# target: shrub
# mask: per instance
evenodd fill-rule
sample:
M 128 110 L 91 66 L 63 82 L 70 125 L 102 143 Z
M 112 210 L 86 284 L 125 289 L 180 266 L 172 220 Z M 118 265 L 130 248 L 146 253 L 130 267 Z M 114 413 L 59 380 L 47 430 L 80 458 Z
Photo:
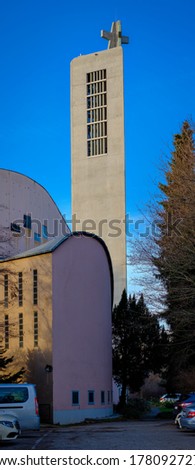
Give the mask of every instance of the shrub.
M 164 408 L 173 409 L 174 407 L 174 402 L 165 402 L 163 405 Z
M 131 398 L 133 399 L 128 399 L 128 400 L 125 406 L 120 411 L 124 417 L 128 419 L 130 418 L 139 419 L 142 415 L 150 410 L 150 408 L 149 403 L 145 400 L 138 398 Z

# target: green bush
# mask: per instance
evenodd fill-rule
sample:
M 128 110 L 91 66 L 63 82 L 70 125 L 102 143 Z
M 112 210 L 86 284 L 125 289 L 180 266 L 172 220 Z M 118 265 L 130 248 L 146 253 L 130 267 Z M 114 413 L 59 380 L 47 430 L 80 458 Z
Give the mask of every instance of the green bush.
M 120 411 L 124 417 L 128 419 L 132 418 L 134 419 L 138 419 L 145 413 L 149 411 L 150 411 L 150 407 L 149 403 L 145 400 L 138 398 L 133 398 L 128 400 L 124 408 L 120 410 Z
M 174 407 L 174 402 L 165 402 L 163 405 L 164 408 L 173 409 Z

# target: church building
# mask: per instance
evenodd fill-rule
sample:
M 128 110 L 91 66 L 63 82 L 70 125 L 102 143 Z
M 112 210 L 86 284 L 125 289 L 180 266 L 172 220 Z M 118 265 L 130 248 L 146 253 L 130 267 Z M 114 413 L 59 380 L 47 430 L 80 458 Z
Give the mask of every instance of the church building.
M 13 370 L 26 369 L 22 380 L 36 384 L 41 417 L 43 421 L 64 424 L 82 421 L 87 418 L 105 417 L 112 414 L 112 357 L 111 320 L 113 293 L 113 279 L 111 259 L 107 247 L 101 238 L 93 234 L 82 232 L 71 233 L 54 202 L 46 190 L 36 182 L 21 174 L 0 169 L 1 203 L 1 230 L 3 253 L 0 262 L 0 344 L 6 352 L 6 357 L 14 356 Z M 56 221 L 56 231 L 52 231 L 52 225 Z
M 121 34 L 121 22 L 112 23 L 111 33 L 102 31 L 101 36 L 109 41 L 107 50 L 75 58 L 71 64 L 72 203 L 73 219 L 72 233 L 59 209 L 45 188 L 27 176 L 5 169 L 0 170 L 0 345 L 5 351 L 7 357 L 14 356 L 13 367 L 17 370 L 24 366 L 25 372 L 22 380 L 36 384 L 42 420 L 62 424 L 80 422 L 88 418 L 100 418 L 112 415 L 112 312 L 113 302 L 118 303 L 126 283 L 125 191 L 124 133 L 123 49 L 121 45 L 129 40 Z

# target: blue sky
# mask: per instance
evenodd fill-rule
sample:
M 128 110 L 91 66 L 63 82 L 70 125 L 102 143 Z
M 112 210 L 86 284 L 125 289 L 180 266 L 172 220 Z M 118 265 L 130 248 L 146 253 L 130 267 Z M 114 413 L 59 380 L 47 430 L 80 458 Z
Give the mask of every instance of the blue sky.
M 112 21 L 120 19 L 122 23 L 123 34 L 130 36 L 130 44 L 124 47 L 126 179 L 127 212 L 135 217 L 155 191 L 155 184 L 159 179 L 159 167 L 161 157 L 170 153 L 173 134 L 178 132 L 184 119 L 194 119 L 195 105 L 194 83 L 195 79 L 194 53 L 195 49 L 195 0 L 107 0 L 72 2 L 65 0 L 0 0 L 0 159 L 0 167 L 14 170 L 24 173 L 42 184 L 50 193 L 63 213 L 71 214 L 70 197 L 71 192 L 70 183 L 70 61 L 76 56 L 106 49 L 108 42 L 100 38 L 100 29 L 110 30 Z

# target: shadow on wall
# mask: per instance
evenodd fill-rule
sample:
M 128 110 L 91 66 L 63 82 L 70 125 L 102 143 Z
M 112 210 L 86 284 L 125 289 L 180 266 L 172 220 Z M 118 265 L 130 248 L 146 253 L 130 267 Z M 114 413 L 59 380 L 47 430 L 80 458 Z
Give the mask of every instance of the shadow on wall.
M 39 407 L 41 422 L 50 423 L 52 422 L 52 411 L 53 393 L 53 389 L 52 384 L 53 384 L 52 361 L 52 356 L 51 351 L 47 350 L 42 350 L 39 349 L 31 351 L 29 350 L 27 355 L 26 362 L 26 378 L 27 382 L 32 383 L 36 385 Z

